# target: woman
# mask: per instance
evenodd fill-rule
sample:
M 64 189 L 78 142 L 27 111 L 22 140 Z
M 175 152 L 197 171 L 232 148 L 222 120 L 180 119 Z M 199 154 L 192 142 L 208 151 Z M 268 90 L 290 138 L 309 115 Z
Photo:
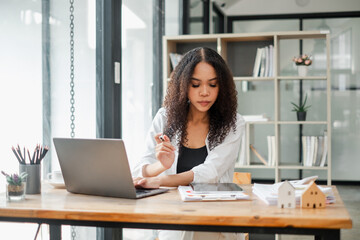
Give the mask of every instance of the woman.
M 164 103 L 164 107 L 159 110 L 154 119 L 146 143 L 146 153 L 134 169 L 133 176 L 137 176 L 134 180 L 135 187 L 154 188 L 161 186 L 172 186 L 187 185 L 193 182 L 204 182 L 208 183 L 223 182 L 232 182 L 234 165 L 238 155 L 241 137 L 244 132 L 244 120 L 237 112 L 237 93 L 231 72 L 222 57 L 215 50 L 200 47 L 187 52 L 172 73 Z
M 220 182 L 232 182 L 234 165 L 238 155 L 241 137 L 244 132 L 244 120 L 237 112 L 237 93 L 231 72 L 222 57 L 214 50 L 207 48 L 197 48 L 187 52 L 172 73 L 164 103 L 164 107 L 159 110 L 154 119 L 146 141 L 146 152 L 142 159 L 135 168 L 133 174 L 135 187 L 156 188 L 163 186 L 171 186 L 188 185 L 193 182 L 215 183 Z M 161 239 L 237 239 L 242 236 L 234 234 L 211 233 L 172 231 L 160 231 L 154 235 Z

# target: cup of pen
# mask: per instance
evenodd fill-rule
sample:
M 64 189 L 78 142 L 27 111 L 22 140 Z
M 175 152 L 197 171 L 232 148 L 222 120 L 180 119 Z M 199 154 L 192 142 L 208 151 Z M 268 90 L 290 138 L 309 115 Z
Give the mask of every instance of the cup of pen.
M 40 194 L 41 192 L 41 165 L 39 164 L 20 164 L 19 167 L 19 171 L 20 173 L 25 172 L 28 174 L 26 178 L 26 194 Z
M 12 147 L 12 150 L 19 162 L 19 173 L 27 173 L 26 181 L 26 194 L 41 194 L 41 164 L 40 164 L 42 160 L 45 156 L 48 150 L 47 146 L 43 147 L 39 145 L 37 145 L 31 157 L 29 150 L 27 150 L 28 161 L 27 159 L 25 149 L 24 147 L 23 153 L 18 145 L 17 148 Z

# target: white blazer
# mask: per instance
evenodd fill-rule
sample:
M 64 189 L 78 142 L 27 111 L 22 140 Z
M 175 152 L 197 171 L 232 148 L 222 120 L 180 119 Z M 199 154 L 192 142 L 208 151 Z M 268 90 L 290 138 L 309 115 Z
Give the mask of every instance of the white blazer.
M 236 129 L 235 133 L 232 129 L 226 137 L 223 142 L 211 150 L 209 148 L 208 138 L 206 138 L 206 145 L 208 153 L 204 163 L 194 167 L 192 170 L 194 173 L 194 177 L 193 182 L 198 182 L 215 183 L 220 182 L 224 183 L 233 181 L 234 166 L 238 156 L 242 137 L 245 131 L 245 122 L 241 115 L 237 113 Z M 155 150 L 156 142 L 154 138 L 155 135 L 163 132 L 166 124 L 166 109 L 160 108 L 153 120 L 152 125 L 147 135 L 145 152 L 142 158 L 135 166 L 132 171 L 133 177 L 142 177 L 142 169 L 144 165 L 151 164 L 157 162 Z M 174 137 L 171 142 L 176 149 L 175 152 L 175 160 L 172 166 L 167 170 L 160 175 L 169 175 L 176 174 L 178 155 L 178 147 L 176 141 L 176 137 Z

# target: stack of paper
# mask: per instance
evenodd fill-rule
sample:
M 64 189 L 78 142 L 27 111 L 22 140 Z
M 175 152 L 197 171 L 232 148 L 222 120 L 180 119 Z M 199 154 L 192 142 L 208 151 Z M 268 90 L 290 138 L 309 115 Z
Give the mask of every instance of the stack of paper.
M 250 199 L 248 194 L 239 191 L 233 192 L 226 192 L 222 191 L 216 192 L 207 193 L 195 192 L 191 186 L 179 186 L 178 189 L 179 192 L 182 200 L 185 201 L 213 201 L 234 200 L 245 200 Z
M 280 183 L 270 184 L 257 184 L 255 183 L 253 187 L 253 193 L 266 203 L 266 204 L 271 205 L 275 205 L 277 204 L 278 194 L 278 189 L 282 183 L 281 181 Z M 307 187 L 310 183 L 318 178 L 317 176 L 313 176 L 311 177 L 305 178 L 301 180 L 292 181 L 288 181 L 295 187 L 295 192 L 296 204 L 300 205 L 300 201 L 303 190 Z M 333 203 L 335 202 L 335 198 L 331 187 L 324 187 L 318 186 L 321 191 L 326 195 L 326 199 L 327 203 Z

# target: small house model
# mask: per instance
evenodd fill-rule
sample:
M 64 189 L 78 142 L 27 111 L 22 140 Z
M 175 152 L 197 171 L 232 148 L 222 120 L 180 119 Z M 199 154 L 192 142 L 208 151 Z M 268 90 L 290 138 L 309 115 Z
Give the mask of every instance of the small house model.
M 325 208 L 326 204 L 326 198 L 325 194 L 321 191 L 315 183 L 316 182 L 313 182 L 309 184 L 309 185 L 303 192 L 301 198 L 301 207 L 304 208 Z
M 280 186 L 278 190 L 278 208 L 295 208 L 296 206 L 295 192 L 295 188 L 287 181 L 284 181 Z

